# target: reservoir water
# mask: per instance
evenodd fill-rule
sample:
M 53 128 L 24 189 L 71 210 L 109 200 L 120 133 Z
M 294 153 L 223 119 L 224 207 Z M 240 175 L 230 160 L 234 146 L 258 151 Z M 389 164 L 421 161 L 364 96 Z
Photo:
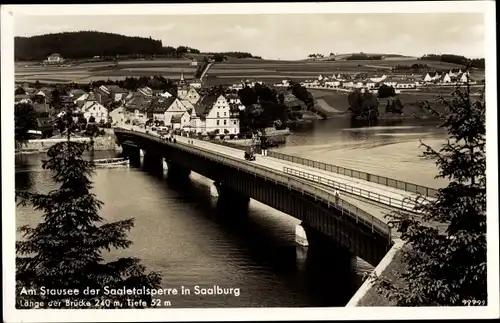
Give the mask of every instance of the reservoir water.
M 93 177 L 95 195 L 105 203 L 100 213 L 108 222 L 134 217 L 135 225 L 128 236 L 134 243 L 129 249 L 109 252 L 104 256 L 110 260 L 120 256 L 131 256 L 140 258 L 146 267 L 163 274 L 163 288 L 191 288 L 191 295 L 162 297 L 177 308 L 212 307 L 306 307 L 345 306 L 360 285 L 362 273 L 371 270 L 370 266 L 355 256 L 334 250 L 306 251 L 295 245 L 295 226 L 300 221 L 253 200 L 249 206 L 249 217 L 237 223 L 221 216 L 222 210 L 218 210 L 215 197 L 210 194 L 211 181 L 195 173 L 191 174 L 189 183 L 175 183 L 168 179 L 166 173 L 162 179 L 151 175 L 138 168 L 124 169 L 98 169 Z M 418 159 L 418 155 L 422 150 L 419 146 L 421 140 L 435 147 L 444 142 L 445 134 L 436 128 L 436 123 L 409 121 L 381 123 L 375 127 L 353 127 L 347 119 L 319 121 L 313 128 L 294 132 L 285 147 L 277 149 L 283 152 L 409 181 L 413 178 L 421 185 L 438 186 L 444 182 L 432 180 L 437 170 L 432 161 Z M 16 189 L 30 188 L 44 192 L 56 188 L 50 181 L 50 173 L 42 169 L 41 164 L 44 155 L 16 155 Z M 215 285 L 226 288 L 239 288 L 239 296 L 194 295 L 195 285 L 210 289 Z M 37 225 L 41 215 L 29 207 L 17 207 L 16 227 L 24 224 Z M 115 152 L 95 152 L 95 157 L 114 156 Z

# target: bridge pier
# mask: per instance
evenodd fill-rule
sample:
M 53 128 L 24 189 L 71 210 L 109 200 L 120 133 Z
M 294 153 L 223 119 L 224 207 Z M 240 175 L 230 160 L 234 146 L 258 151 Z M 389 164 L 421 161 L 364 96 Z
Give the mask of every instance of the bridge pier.
M 122 155 L 128 158 L 130 162 L 131 165 L 136 166 L 140 166 L 140 149 L 137 147 L 126 145 L 122 145 Z
M 214 185 L 216 188 L 218 196 L 217 205 L 218 209 L 223 213 L 230 216 L 232 218 L 240 218 L 248 214 L 248 206 L 251 198 L 242 193 L 230 188 L 225 186 L 220 182 L 214 182 Z
M 163 156 L 150 152 L 146 151 L 144 154 L 143 165 L 144 169 L 149 172 L 154 174 L 163 175 Z

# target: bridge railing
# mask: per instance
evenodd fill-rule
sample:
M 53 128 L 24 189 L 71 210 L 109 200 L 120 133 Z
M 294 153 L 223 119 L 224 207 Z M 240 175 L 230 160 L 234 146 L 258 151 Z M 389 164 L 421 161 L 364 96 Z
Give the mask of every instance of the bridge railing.
M 335 173 L 367 181 L 413 193 L 419 193 L 425 196 L 436 198 L 438 190 L 436 189 L 385 177 L 347 168 L 337 166 L 300 157 L 285 154 L 272 151 L 268 151 L 268 156 L 287 161 Z
M 321 184 L 349 193 L 375 201 L 392 207 L 409 211 L 413 211 L 416 205 L 416 202 L 408 198 L 401 197 L 400 199 L 391 197 L 373 192 L 368 190 L 363 189 L 342 183 L 316 175 L 302 171 L 286 167 L 282 167 L 285 173 L 289 174 L 315 182 Z
M 267 180 L 275 182 L 296 190 L 312 197 L 340 210 L 344 214 L 354 219 L 358 223 L 363 223 L 366 227 L 371 228 L 372 233 L 375 232 L 387 237 L 391 241 L 391 229 L 388 224 L 380 220 L 361 209 L 341 199 L 336 199 L 334 195 L 321 188 L 316 187 L 310 183 L 301 180 L 287 174 L 279 173 L 272 169 L 233 157 L 218 154 L 197 146 L 193 147 L 192 145 L 186 144 L 179 141 L 175 143 L 169 141 L 165 138 L 142 132 L 119 128 L 115 128 L 117 131 L 136 135 L 165 144 L 177 147 L 188 152 L 225 164 L 240 170 L 240 169 L 260 176 Z
M 423 186 L 399 180 L 397 180 L 382 176 L 351 169 L 334 165 L 316 161 L 296 156 L 276 152 L 271 150 L 272 151 L 268 151 L 268 156 L 287 161 L 327 171 L 351 177 L 360 179 L 389 187 L 391 187 L 413 193 L 419 193 L 425 196 L 433 198 L 437 197 L 438 189 Z M 245 150 L 247 148 L 241 145 L 235 144 L 228 141 L 213 141 L 214 143 L 241 150 Z M 260 153 L 260 147 L 255 147 L 256 151 Z

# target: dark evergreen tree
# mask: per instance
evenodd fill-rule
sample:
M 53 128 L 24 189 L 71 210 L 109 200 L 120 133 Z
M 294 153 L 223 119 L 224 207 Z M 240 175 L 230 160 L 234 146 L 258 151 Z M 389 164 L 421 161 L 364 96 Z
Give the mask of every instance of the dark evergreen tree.
M 43 161 L 43 168 L 53 172 L 53 181 L 61 186 L 45 194 L 28 191 L 16 191 L 16 198 L 20 205 L 32 205 L 35 209 L 43 213 L 42 220 L 36 227 L 24 226 L 19 228 L 25 239 L 16 242 L 16 287 L 18 308 L 30 308 L 29 302 L 43 302 L 43 308 L 90 308 L 83 304 L 66 305 L 66 300 L 90 302 L 90 307 L 105 308 L 130 307 L 126 299 L 143 300 L 151 305 L 151 296 L 138 294 L 104 296 L 104 288 L 118 290 L 124 288 L 128 290 L 160 288 L 161 277 L 155 272 L 147 273 L 145 268 L 137 258 L 121 258 L 108 262 L 104 262 L 103 251 L 129 247 L 132 242 L 128 240 L 126 234 L 133 226 L 134 219 L 130 219 L 98 225 L 104 220 L 98 213 L 102 204 L 91 191 L 92 187 L 91 177 L 95 166 L 92 161 L 83 160 L 83 153 L 90 148 L 89 144 L 69 140 L 72 127 L 72 113 L 68 110 L 64 119 L 67 123 L 68 140 L 54 145 L 48 151 L 48 160 Z M 44 295 L 40 293 L 41 287 L 53 290 L 79 290 L 80 294 L 71 296 L 59 295 Z M 84 295 L 83 290 L 87 288 L 100 290 L 99 295 Z M 36 290 L 36 294 L 27 293 L 28 290 Z M 49 305 L 48 301 L 61 301 Z M 113 301 L 119 301 L 122 305 L 117 305 Z
M 447 306 L 486 305 L 487 297 L 486 221 L 486 180 L 485 173 L 486 163 L 485 148 L 486 138 L 484 93 L 479 99 L 473 100 L 468 83 L 465 90 L 459 89 L 455 90 L 453 100 L 440 100 L 449 110 L 445 115 L 441 115 L 430 106 L 426 105 L 434 114 L 442 116 L 441 127 L 447 130 L 449 138 L 438 152 L 429 146 L 422 143 L 425 148 L 424 157 L 435 159 L 439 170 L 438 177 L 451 180 L 448 186 L 439 190 L 436 199 L 421 198 L 416 208 L 423 215 L 415 216 L 400 211 L 390 215 L 391 222 L 401 234 L 401 239 L 406 242 L 401 251 L 405 271 L 396 274 L 398 283 L 390 282 L 383 278 L 376 279 L 377 291 L 398 306 Z M 440 223 L 447 230 L 438 230 Z
M 31 104 L 23 103 L 19 103 L 14 106 L 15 122 L 14 121 L 15 135 L 15 144 L 16 148 L 21 148 L 26 142 L 30 137 L 28 130 L 34 130 L 38 128 L 38 123 L 36 115 L 35 110 Z

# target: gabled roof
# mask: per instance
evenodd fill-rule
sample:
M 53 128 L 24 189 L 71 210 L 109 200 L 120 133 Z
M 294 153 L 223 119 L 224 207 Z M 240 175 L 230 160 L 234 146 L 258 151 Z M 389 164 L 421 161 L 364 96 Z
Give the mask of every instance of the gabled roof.
M 110 92 L 115 94 L 118 93 L 128 93 L 128 90 L 124 89 L 117 85 L 106 85 L 106 87 Z
M 164 97 L 156 97 L 151 100 L 151 101 L 147 109 L 148 112 L 155 113 L 164 113 L 172 104 L 176 99 L 177 98 L 171 97 L 166 98 Z
M 180 100 L 181 103 L 185 106 L 187 110 L 193 110 L 194 108 L 194 106 L 190 101 L 186 100 Z
M 140 94 L 135 93 L 134 96 L 125 103 L 125 109 L 131 111 L 137 110 L 142 111 L 147 109 L 151 101 L 151 99 L 147 99 L 147 98 Z
M 208 95 L 203 97 L 202 97 L 199 102 L 199 105 L 209 106 L 211 107 L 217 100 L 219 96 L 220 95 Z

